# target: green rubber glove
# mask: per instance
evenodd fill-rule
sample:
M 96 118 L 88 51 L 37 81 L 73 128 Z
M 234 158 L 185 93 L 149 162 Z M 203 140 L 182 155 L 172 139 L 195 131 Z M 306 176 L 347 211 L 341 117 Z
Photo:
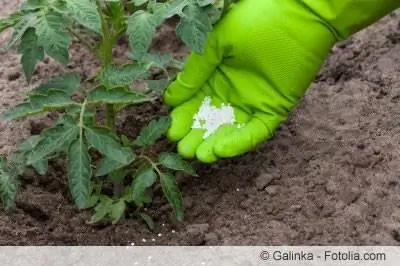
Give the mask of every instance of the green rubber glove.
M 167 135 L 171 141 L 178 142 L 178 151 L 184 158 L 196 158 L 202 162 L 211 163 L 221 158 L 228 158 L 241 155 L 251 150 L 272 137 L 280 124 L 286 120 L 290 111 L 296 106 L 315 77 L 334 44 L 377 20 L 397 8 L 400 1 L 375 0 L 240 0 L 231 9 L 218 24 L 210 35 L 203 54 L 192 53 L 185 64 L 184 69 L 167 89 L 164 95 L 165 103 L 174 108 L 171 113 L 172 124 Z M 230 125 L 221 126 L 213 135 L 203 140 L 203 129 L 191 129 L 193 118 L 205 96 L 211 96 L 214 104 L 229 103 L 234 107 L 237 122 L 246 124 L 241 128 Z

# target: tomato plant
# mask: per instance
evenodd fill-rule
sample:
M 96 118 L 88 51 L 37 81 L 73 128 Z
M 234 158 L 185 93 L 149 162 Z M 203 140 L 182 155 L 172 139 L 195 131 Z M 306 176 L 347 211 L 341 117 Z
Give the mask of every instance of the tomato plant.
M 24 174 L 27 167 L 32 167 L 40 174 L 47 174 L 49 161 L 59 156 L 66 160 L 70 193 L 78 209 L 92 208 L 94 212 L 91 221 L 109 220 L 115 223 L 125 215 L 127 206 L 134 206 L 138 217 L 148 220 L 147 214 L 143 212 L 144 206 L 152 201 L 149 189 L 159 184 L 166 198 L 171 205 L 178 219 L 182 221 L 184 214 L 181 192 L 173 175 L 179 171 L 196 177 L 196 171 L 176 153 L 164 152 L 152 157 L 145 152 L 165 134 L 171 122 L 169 117 L 158 117 L 143 128 L 137 138 L 131 139 L 116 132 L 117 114 L 127 107 L 145 104 L 154 101 L 173 78 L 173 72 L 179 70 L 181 64 L 170 55 L 150 50 L 155 33 L 165 20 L 174 16 L 180 19 L 176 29 L 177 36 L 193 50 L 201 53 L 208 34 L 227 9 L 227 2 L 207 0 L 173 0 L 169 1 L 141 0 L 124 1 L 120 0 L 26 0 L 18 11 L 5 18 L 0 19 L 0 32 L 8 28 L 14 29 L 11 37 L 4 50 L 15 49 L 21 54 L 21 63 L 27 82 L 31 83 L 36 64 L 47 56 L 64 65 L 68 64 L 70 44 L 75 40 L 96 56 L 101 64 L 95 76 L 83 80 L 80 73 L 71 72 L 43 82 L 26 95 L 25 101 L 1 115 L 1 119 L 21 119 L 51 111 L 58 111 L 59 117 L 50 128 L 25 140 L 14 153 L 0 159 L 0 197 L 7 212 L 13 208 L 19 184 L 18 177 Z M 121 37 L 128 37 L 130 49 L 130 61 L 119 65 L 113 57 L 113 48 Z M 151 78 L 151 71 L 156 68 L 161 69 L 165 76 L 155 80 Z M 144 91 L 131 85 L 139 79 L 146 81 L 147 87 Z M 96 118 L 95 114 L 100 107 L 106 110 L 105 121 Z M 99 161 L 93 158 L 94 151 L 102 156 Z M 106 193 L 104 188 L 112 186 L 112 193 Z

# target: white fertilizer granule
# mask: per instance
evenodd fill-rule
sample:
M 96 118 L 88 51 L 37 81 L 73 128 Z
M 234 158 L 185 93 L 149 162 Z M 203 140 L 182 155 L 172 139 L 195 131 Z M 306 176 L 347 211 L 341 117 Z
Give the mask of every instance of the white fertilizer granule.
M 204 101 L 200 107 L 198 112 L 193 118 L 192 129 L 203 129 L 206 131 L 203 137 L 203 140 L 207 138 L 211 135 L 221 126 L 227 124 L 235 124 L 236 120 L 233 107 L 229 104 L 222 104 L 219 108 L 211 105 L 211 97 L 205 97 Z M 242 126 L 239 124 L 238 128 Z

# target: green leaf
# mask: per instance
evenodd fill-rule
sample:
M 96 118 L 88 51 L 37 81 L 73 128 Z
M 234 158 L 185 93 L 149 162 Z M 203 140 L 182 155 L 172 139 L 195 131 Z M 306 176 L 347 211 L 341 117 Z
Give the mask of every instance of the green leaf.
M 143 128 L 134 143 L 135 144 L 141 147 L 147 146 L 153 144 L 161 137 L 167 132 L 171 124 L 171 118 L 168 116 L 164 117 L 160 117 L 160 118 L 156 120 L 152 120 L 147 126 Z
M 69 149 L 68 156 L 68 162 L 69 184 L 70 190 L 73 198 L 77 206 L 81 209 L 86 208 L 89 202 L 92 189 L 91 188 L 91 178 L 92 174 L 91 165 L 91 160 L 88 151 L 88 147 L 81 135 L 80 138 L 73 142 Z
M 154 14 L 149 13 L 143 10 L 137 11 L 129 17 L 128 22 L 127 33 L 129 37 L 129 41 L 131 49 L 137 54 L 141 55 L 145 54 L 148 50 L 150 46 L 158 25 L 157 20 Z
M 17 151 L 10 154 L 8 159 L 7 162 L 7 169 L 9 173 L 15 176 L 17 176 L 22 175 L 25 171 L 27 164 L 27 155 L 25 152 L 21 152 Z
M 113 65 L 107 66 L 101 74 L 99 78 L 101 83 L 108 88 L 118 87 L 131 84 L 138 79 L 145 78 L 149 76 L 146 66 L 137 64 L 129 64 L 121 67 Z
M 53 78 L 44 82 L 34 89 L 32 91 L 30 94 L 47 94 L 49 90 L 55 90 L 53 89 L 61 90 L 67 94 L 68 95 L 73 95 L 80 86 L 80 80 L 81 80 L 79 75 L 75 73 L 68 73 L 57 77 Z
M 137 172 L 134 178 L 132 185 L 132 198 L 136 205 L 141 207 L 145 201 L 146 197 L 147 197 L 146 193 L 147 189 L 153 185 L 157 179 L 157 176 L 152 167 L 147 167 Z
M 208 17 L 207 12 L 200 7 L 195 5 L 188 5 L 184 10 L 184 14 L 181 20 L 176 29 L 176 32 L 180 39 L 193 50 L 198 53 L 202 53 L 209 33 L 212 29 L 212 24 Z
M 105 9 L 105 14 L 108 18 L 112 24 L 114 28 L 114 30 L 118 31 L 124 28 L 124 27 L 126 23 L 126 19 L 124 7 L 124 2 L 119 0 L 115 1 L 108 1 L 106 11 Z
M 69 55 L 68 48 L 71 43 L 72 39 L 67 32 L 66 28 L 68 25 L 61 15 L 55 12 L 50 11 L 44 15 L 38 18 L 38 20 L 36 28 L 36 32 L 38 36 L 38 40 L 39 46 L 44 47 L 45 52 L 51 57 L 57 60 L 63 64 L 67 64 L 69 59 Z
M 163 92 L 167 87 L 170 81 L 168 80 L 170 79 L 162 79 L 158 80 L 149 80 L 145 81 L 147 85 L 148 88 L 155 91 L 159 92 Z
M 142 93 L 129 90 L 129 89 L 118 87 L 120 88 L 116 88 L 109 90 L 102 86 L 92 91 L 88 94 L 87 99 L 89 104 L 97 103 L 120 104 L 136 104 L 150 101 L 151 99 L 147 96 Z
M 6 170 L 6 159 L 4 158 L 0 158 L 0 198 L 6 211 L 8 211 L 13 207 L 15 200 L 19 184 L 16 176 Z
M 21 14 L 18 12 L 12 14 L 7 17 L 4 18 L 0 18 L 0 33 L 4 31 L 6 29 L 12 27 L 17 24 L 20 20 L 21 18 Z
M 148 65 L 164 69 L 165 67 L 166 69 L 167 65 L 173 61 L 173 55 L 170 53 L 149 53 L 142 55 L 138 54 L 133 51 L 133 52 L 130 53 L 129 58 L 133 60 L 136 60 L 142 63 L 144 63 Z
M 35 26 L 36 21 L 36 17 L 31 14 L 19 18 L 21 19 L 15 24 L 13 28 L 13 32 L 10 40 L 7 44 L 5 48 L 7 50 L 14 46 L 17 42 L 19 42 L 27 29 L 31 27 Z
M 49 4 L 47 0 L 25 0 L 21 6 L 21 10 L 26 11 L 33 11 L 42 8 L 44 8 Z
M 62 127 L 54 127 L 47 129 L 42 138 L 36 146 L 29 155 L 27 163 L 30 165 L 42 160 L 47 156 L 55 152 L 63 147 L 72 143 L 76 138 L 79 132 L 79 128 L 76 126 L 68 128 Z
M 189 163 L 185 161 L 182 157 L 175 153 L 173 153 L 163 152 L 158 155 L 158 159 L 161 164 L 167 168 L 172 170 L 181 171 L 193 176 L 198 176 L 195 171 Z
M 122 134 L 121 136 L 121 140 L 124 146 L 129 147 L 132 145 L 131 141 L 129 139 L 126 135 Z
M 160 179 L 161 184 L 163 192 L 165 196 L 173 208 L 177 218 L 180 221 L 182 221 L 184 217 L 184 212 L 183 199 L 181 193 L 173 176 L 169 174 L 161 174 Z
M 97 33 L 101 34 L 102 32 L 101 18 L 95 3 L 89 0 L 69 0 L 67 2 L 68 6 L 71 11 L 72 18 L 76 20 L 80 24 L 89 29 Z
M 132 0 L 131 2 L 136 6 L 140 6 L 148 2 L 148 0 Z
M 48 160 L 40 160 L 42 161 L 38 161 L 33 164 L 32 165 L 32 166 L 37 172 L 38 173 L 41 175 L 45 175 L 47 173 L 48 169 Z
M 125 165 L 130 163 L 134 155 L 131 149 L 127 147 L 123 147 L 118 141 L 118 140 L 112 133 L 107 130 L 99 128 L 86 128 L 85 132 L 85 136 L 89 144 L 105 156 L 109 157 L 118 162 Z
M 43 112 L 56 109 L 63 109 L 68 107 L 72 105 L 76 105 L 79 103 L 72 101 L 69 95 L 62 91 L 58 90 L 49 90 L 47 95 L 38 94 L 34 94 L 30 95 L 29 99 L 23 103 L 19 105 L 4 113 L 2 113 L 0 117 L 4 119 L 17 119 L 42 113 Z
M 119 201 L 113 204 L 112 207 L 110 214 L 109 212 L 109 217 L 111 218 L 112 222 L 112 224 L 116 224 L 123 216 L 125 212 L 126 206 L 124 200 L 119 200 Z
M 205 6 L 207 6 L 214 3 L 216 1 L 212 0 L 196 0 L 197 4 L 202 7 Z
M 142 218 L 149 228 L 149 229 L 153 231 L 155 229 L 155 225 L 153 220 L 148 214 L 144 213 L 140 213 L 140 217 Z
M 41 136 L 39 135 L 32 135 L 26 139 L 18 146 L 17 150 L 23 152 L 29 152 L 34 149 L 39 142 L 41 138 Z
M 94 214 L 91 219 L 90 224 L 96 223 L 102 220 L 107 217 L 107 216 L 111 210 L 113 205 L 112 206 L 113 200 L 105 196 L 104 196 L 100 198 L 100 202 L 94 209 Z
M 34 28 L 28 28 L 22 37 L 20 46 L 19 47 L 18 52 L 22 54 L 21 61 L 26 78 L 29 84 L 30 83 L 34 70 L 35 70 L 36 62 L 44 59 L 44 53 L 43 48 L 38 46 L 37 41 L 38 43 L 38 38 L 36 35 Z
M 97 166 L 95 175 L 96 177 L 100 176 L 104 176 L 122 168 L 122 167 L 126 166 L 130 164 L 134 161 L 135 157 L 136 156 L 132 153 L 133 155 L 129 161 L 125 164 L 108 157 L 104 157 L 99 163 Z M 130 148 L 125 147 L 122 149 L 130 150 Z
M 165 18 L 169 18 L 175 15 L 179 15 L 181 16 L 185 7 L 187 7 L 193 1 L 187 0 L 171 0 L 166 3 L 166 7 L 164 11 L 164 16 Z

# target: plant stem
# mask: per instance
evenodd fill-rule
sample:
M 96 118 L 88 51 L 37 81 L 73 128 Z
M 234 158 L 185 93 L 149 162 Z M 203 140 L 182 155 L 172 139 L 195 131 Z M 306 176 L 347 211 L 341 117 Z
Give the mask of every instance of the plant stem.
M 103 35 L 102 42 L 99 48 L 99 55 L 101 58 L 104 67 L 105 67 L 112 63 L 112 50 L 114 42 L 113 39 L 115 39 L 111 35 L 108 23 L 102 11 L 101 2 L 97 0 L 96 2 L 99 13 L 101 18 L 102 30 Z M 106 109 L 106 125 L 110 130 L 115 131 L 115 112 L 113 104 L 107 104 Z
M 114 105 L 112 104 L 107 104 L 106 108 L 106 124 L 108 128 L 114 132 L 115 130 L 115 116 Z
M 137 157 L 142 158 L 149 162 L 153 168 L 158 174 L 160 177 L 162 174 L 162 173 L 159 169 L 156 163 L 154 163 L 152 159 L 145 155 L 141 155 Z

